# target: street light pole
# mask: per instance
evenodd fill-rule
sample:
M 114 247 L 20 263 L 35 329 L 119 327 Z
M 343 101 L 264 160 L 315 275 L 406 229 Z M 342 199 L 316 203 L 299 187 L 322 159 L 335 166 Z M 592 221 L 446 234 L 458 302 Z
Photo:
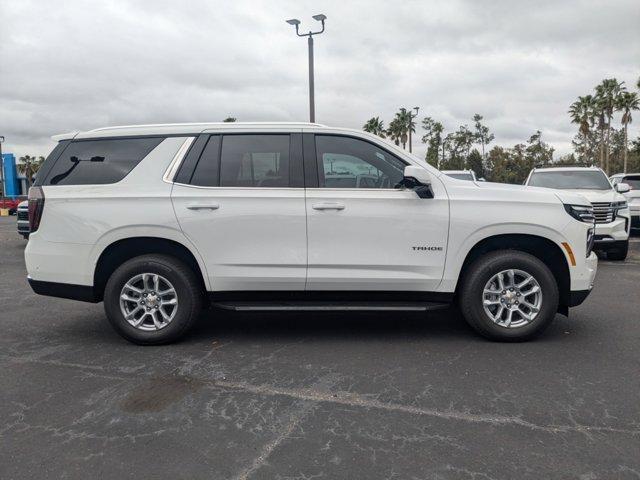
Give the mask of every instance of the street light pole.
M 320 21 L 322 26 L 321 30 L 314 32 L 310 31 L 304 34 L 299 33 L 299 26 L 301 22 L 297 19 L 292 19 L 285 21 L 288 23 L 295 26 L 297 36 L 301 37 L 308 36 L 308 52 L 309 74 L 309 106 L 310 122 L 315 123 L 315 106 L 314 71 L 314 50 L 313 35 L 317 35 L 323 33 L 325 29 L 325 21 L 327 17 L 323 14 L 313 15 L 314 20 Z

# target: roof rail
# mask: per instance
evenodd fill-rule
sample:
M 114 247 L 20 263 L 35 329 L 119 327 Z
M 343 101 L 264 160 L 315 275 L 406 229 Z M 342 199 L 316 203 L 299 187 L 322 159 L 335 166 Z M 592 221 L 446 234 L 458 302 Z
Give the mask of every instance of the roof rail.
M 538 164 L 534 166 L 534 169 L 541 168 L 567 167 L 593 168 L 598 168 L 596 165 L 584 162 L 576 163 L 569 163 L 553 162 L 555 163 L 543 164 Z

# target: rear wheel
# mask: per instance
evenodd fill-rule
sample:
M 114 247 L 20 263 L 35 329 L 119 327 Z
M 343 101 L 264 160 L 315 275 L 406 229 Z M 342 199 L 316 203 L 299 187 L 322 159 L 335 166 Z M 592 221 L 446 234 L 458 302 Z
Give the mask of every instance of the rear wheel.
M 466 320 L 477 332 L 490 339 L 504 341 L 525 341 L 539 334 L 551 323 L 557 310 L 559 298 L 558 286 L 552 273 L 542 261 L 532 255 L 520 251 L 504 250 L 487 254 L 477 260 L 469 267 L 463 280 L 459 300 L 461 310 Z
M 107 282 L 104 294 L 105 311 L 111 324 L 120 335 L 134 343 L 144 345 L 166 344 L 177 340 L 186 333 L 196 320 L 201 310 L 203 293 L 201 284 L 193 271 L 187 266 L 173 257 L 162 255 L 145 255 L 131 259 L 116 269 Z

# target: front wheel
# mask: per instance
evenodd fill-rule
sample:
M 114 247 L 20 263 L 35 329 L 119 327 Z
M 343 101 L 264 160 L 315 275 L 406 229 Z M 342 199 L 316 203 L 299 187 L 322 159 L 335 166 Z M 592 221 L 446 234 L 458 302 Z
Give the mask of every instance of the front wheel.
M 116 269 L 107 282 L 104 294 L 104 306 L 109 321 L 116 331 L 127 340 L 140 345 L 152 345 L 169 343 L 177 340 L 185 334 L 196 320 L 201 310 L 203 293 L 201 284 L 192 269 L 173 257 L 162 255 L 145 255 L 129 260 Z
M 559 299 L 558 286 L 555 277 L 546 265 L 536 257 L 524 252 L 509 250 L 488 253 L 476 260 L 465 273 L 459 298 L 460 307 L 465 318 L 472 328 L 489 339 L 503 341 L 523 341 L 533 338 L 547 328 L 556 315 Z

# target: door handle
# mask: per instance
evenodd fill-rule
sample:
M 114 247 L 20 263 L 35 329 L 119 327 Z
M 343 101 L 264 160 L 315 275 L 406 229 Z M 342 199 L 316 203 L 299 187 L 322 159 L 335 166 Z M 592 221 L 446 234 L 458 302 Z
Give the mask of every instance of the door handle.
M 187 204 L 187 209 L 194 210 L 216 210 L 220 208 L 219 204 L 189 204 L 188 206 Z
M 324 203 L 320 203 L 312 204 L 312 208 L 316 210 L 343 210 L 345 209 L 345 205 L 341 203 L 333 203 L 328 202 Z

